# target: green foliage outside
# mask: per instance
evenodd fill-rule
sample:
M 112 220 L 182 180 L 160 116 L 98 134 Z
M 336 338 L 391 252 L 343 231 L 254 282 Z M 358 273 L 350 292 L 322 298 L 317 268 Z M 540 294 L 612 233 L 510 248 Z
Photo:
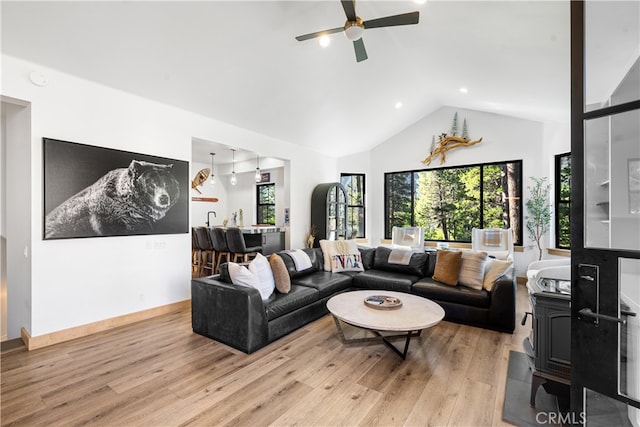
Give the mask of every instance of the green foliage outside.
M 431 240 L 471 242 L 472 228 L 514 228 L 518 237 L 519 209 L 519 197 L 509 197 L 509 195 L 519 196 L 519 167 L 514 167 L 515 163 L 504 163 L 458 168 L 448 168 L 411 172 L 386 174 L 387 216 L 387 231 L 390 232 L 394 226 L 422 226 L 425 230 L 425 240 Z
M 276 220 L 275 217 L 275 184 L 258 185 L 258 195 L 257 218 L 258 224 L 268 224 L 275 225 Z
M 364 198 L 364 174 L 355 174 L 351 175 L 341 175 L 341 184 L 345 187 L 347 196 L 347 235 L 351 238 L 361 238 L 365 237 L 365 225 L 364 221 L 365 217 Z
M 571 188 L 571 155 L 566 155 L 561 158 L 559 176 L 560 180 L 558 189 L 559 193 L 557 209 L 557 217 L 558 221 L 557 234 L 557 248 L 570 249 L 571 247 L 570 234 L 570 210 Z

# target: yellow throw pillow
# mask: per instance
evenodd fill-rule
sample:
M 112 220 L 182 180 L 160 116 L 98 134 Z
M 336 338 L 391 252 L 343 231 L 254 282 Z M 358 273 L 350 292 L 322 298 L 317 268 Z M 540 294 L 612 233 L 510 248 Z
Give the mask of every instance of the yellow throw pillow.
M 291 283 L 288 271 L 286 266 L 284 262 L 281 257 L 277 254 L 272 254 L 269 259 L 269 263 L 271 267 L 275 281 L 275 286 L 278 291 L 282 293 L 288 293 L 291 288 Z
M 485 267 L 485 271 L 483 283 L 483 288 L 488 291 L 491 291 L 496 280 L 506 272 L 512 265 L 512 261 L 503 260 L 495 259 L 488 259 Z
M 456 251 L 438 250 L 437 255 L 435 269 L 432 279 L 445 284 L 453 286 L 457 285 L 459 276 L 462 256 L 462 252 Z

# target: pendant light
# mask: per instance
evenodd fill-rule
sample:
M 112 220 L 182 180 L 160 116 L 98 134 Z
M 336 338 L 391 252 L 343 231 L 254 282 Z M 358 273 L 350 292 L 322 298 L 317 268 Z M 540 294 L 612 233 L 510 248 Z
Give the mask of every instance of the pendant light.
M 211 157 L 211 171 L 210 178 L 211 176 L 210 184 L 211 186 L 215 185 L 214 163 L 214 159 L 215 153 L 210 153 Z
M 231 185 L 234 185 L 234 187 L 237 183 L 237 179 L 235 171 L 235 149 L 231 149 L 232 153 L 232 171 L 230 181 Z
M 256 183 L 260 183 L 261 181 L 261 173 L 259 163 L 259 155 L 257 155 L 256 160 L 257 163 L 255 175 L 255 181 Z

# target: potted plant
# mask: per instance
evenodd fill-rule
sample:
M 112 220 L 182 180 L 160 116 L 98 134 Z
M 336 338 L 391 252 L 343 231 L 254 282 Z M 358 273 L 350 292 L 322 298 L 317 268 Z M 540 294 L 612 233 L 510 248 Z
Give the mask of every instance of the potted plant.
M 528 213 L 526 217 L 526 227 L 529 234 L 530 238 L 534 240 L 537 246 L 538 252 L 538 260 L 542 260 L 542 238 L 550 229 L 552 210 L 549 198 L 550 185 L 546 183 L 547 177 L 542 178 L 530 177 L 533 182 L 532 186 L 526 188 L 529 192 L 529 197 L 526 201 L 526 206 Z

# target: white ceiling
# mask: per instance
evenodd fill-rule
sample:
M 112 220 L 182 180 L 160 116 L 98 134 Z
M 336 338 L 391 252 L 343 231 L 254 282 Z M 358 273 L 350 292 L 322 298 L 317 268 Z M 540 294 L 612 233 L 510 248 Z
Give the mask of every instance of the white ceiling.
M 365 20 L 417 10 L 421 13 L 419 25 L 366 30 L 363 38 L 370 59 L 356 64 L 353 46 L 342 33 L 333 34 L 329 48 L 321 48 L 315 40 L 297 42 L 294 36 L 344 25 L 345 17 L 339 0 L 305 1 L 94 2 L 2 2 L 2 52 L 255 131 L 337 156 L 358 152 L 379 144 L 444 104 L 540 120 L 568 121 L 569 115 L 569 1 L 468 1 L 429 1 L 422 6 L 410 1 L 359 1 L 356 6 L 357 13 Z M 396 102 L 403 102 L 403 109 L 395 109 Z M 461 86 L 469 89 L 465 95 L 458 90 Z

